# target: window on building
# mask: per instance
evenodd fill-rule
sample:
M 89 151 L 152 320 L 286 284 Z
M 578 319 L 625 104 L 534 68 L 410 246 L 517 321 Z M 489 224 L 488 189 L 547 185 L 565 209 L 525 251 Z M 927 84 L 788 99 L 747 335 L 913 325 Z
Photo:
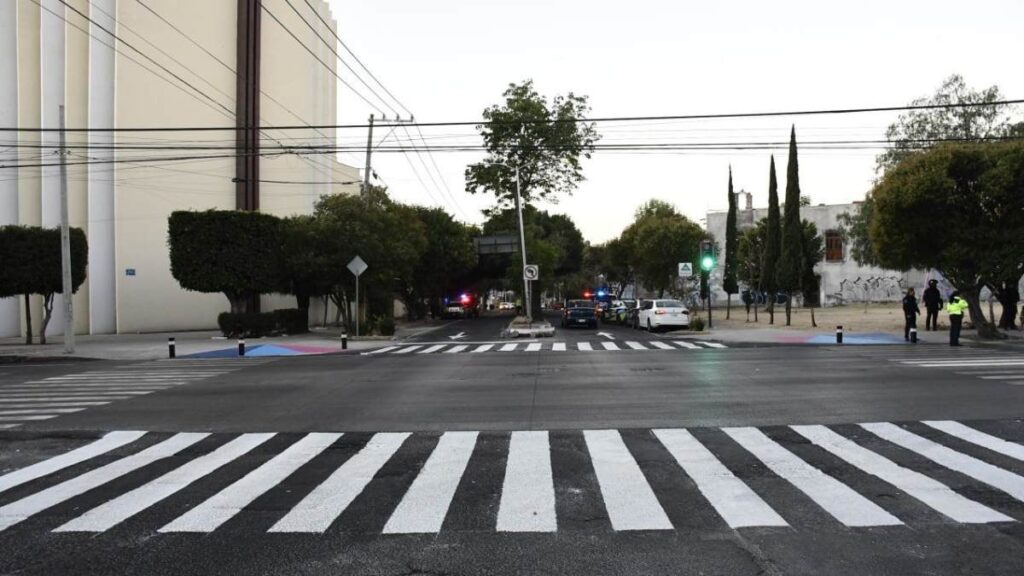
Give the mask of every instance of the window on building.
M 825 232 L 825 258 L 826 262 L 839 262 L 843 261 L 843 242 L 841 234 L 835 230 L 830 230 Z

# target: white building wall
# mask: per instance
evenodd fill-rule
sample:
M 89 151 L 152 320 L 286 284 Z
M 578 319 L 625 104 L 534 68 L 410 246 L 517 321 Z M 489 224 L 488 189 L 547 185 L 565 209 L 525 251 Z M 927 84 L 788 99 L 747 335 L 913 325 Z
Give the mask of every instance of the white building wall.
M 846 302 L 865 301 L 898 301 L 907 287 L 916 287 L 919 293 L 925 286 L 928 276 L 927 271 L 913 270 L 904 272 L 857 264 L 850 254 L 849 247 L 844 243 L 842 260 L 834 262 L 820 261 L 815 268 L 821 276 L 821 303 L 827 306 Z M 727 296 L 720 285 L 724 269 L 724 255 L 726 211 L 707 212 L 707 230 L 714 236 L 720 250 L 716 268 L 711 272 L 713 299 L 717 302 L 723 302 Z M 805 206 L 800 209 L 801 219 L 815 223 L 822 238 L 828 230 L 840 230 L 838 216 L 847 212 L 854 213 L 858 208 L 856 204 L 838 204 L 834 205 Z M 767 216 L 767 207 L 748 210 L 737 210 L 737 226 L 741 232 Z M 744 287 L 741 280 L 741 292 Z
M 0 2 L 0 126 L 8 127 L 18 125 L 18 51 L 17 12 L 18 2 Z M 0 226 L 18 224 L 18 168 L 0 170 Z M 17 297 L 0 299 L 0 337 L 16 336 L 20 334 L 19 301 Z M 0 164 L 16 164 L 19 158 L 18 149 L 11 148 L 4 151 L 0 146 Z M 6 140 L 16 140 L 17 133 L 5 133 L 1 136 Z
M 65 102 L 65 60 L 66 52 L 65 21 L 65 6 L 57 0 L 41 0 L 43 10 L 40 14 L 41 27 L 40 42 L 41 126 L 45 129 L 59 129 L 59 109 Z M 49 228 L 60 226 L 60 172 L 58 167 L 51 166 L 41 169 L 41 226 Z M 60 334 L 63 330 L 64 305 L 62 295 L 55 295 L 53 303 L 52 317 L 47 328 L 47 335 Z M 59 134 L 55 132 L 43 132 L 40 137 L 44 146 L 42 152 L 50 164 L 58 157 Z

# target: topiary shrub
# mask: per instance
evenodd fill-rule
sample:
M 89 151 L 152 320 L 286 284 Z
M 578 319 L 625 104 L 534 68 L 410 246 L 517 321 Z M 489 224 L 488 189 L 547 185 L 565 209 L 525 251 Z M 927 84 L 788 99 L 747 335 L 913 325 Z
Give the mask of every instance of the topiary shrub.
M 378 330 L 380 335 L 386 336 L 390 336 L 394 335 L 395 331 L 395 322 L 393 318 L 387 317 L 382 317 L 379 321 L 377 325 Z
M 291 309 L 279 309 L 272 311 L 274 316 L 277 329 L 287 334 L 302 334 L 308 332 L 308 316 L 306 312 L 300 309 L 293 308 Z
M 218 325 L 223 335 L 230 338 L 249 337 L 261 337 L 278 333 L 275 313 L 253 313 L 249 312 L 239 313 L 223 312 L 218 317 Z
M 690 327 L 691 330 L 699 332 L 704 330 L 705 326 L 704 320 L 700 317 L 696 317 L 692 319 L 691 318 Z

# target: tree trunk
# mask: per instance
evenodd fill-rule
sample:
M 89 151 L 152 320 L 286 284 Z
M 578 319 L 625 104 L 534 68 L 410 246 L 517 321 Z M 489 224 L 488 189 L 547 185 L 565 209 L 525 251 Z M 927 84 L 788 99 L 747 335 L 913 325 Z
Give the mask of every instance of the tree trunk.
M 785 310 L 786 316 L 786 326 L 791 326 L 791 315 L 792 293 L 790 292 L 787 293 L 787 298 Z
M 324 307 L 323 324 L 324 329 L 327 327 L 328 315 L 329 311 L 328 310 L 330 301 L 330 296 L 326 294 L 322 296 L 323 300 Z
M 40 344 L 46 345 L 46 330 L 52 315 L 52 309 L 54 297 L 54 293 L 44 294 L 44 314 L 41 326 L 40 335 Z
M 810 306 L 810 310 L 812 323 L 812 327 L 817 327 L 815 316 L 815 306 L 811 305 L 813 306 Z
M 295 294 L 298 309 L 304 311 L 308 316 L 310 305 L 310 294 Z
M 229 300 L 232 314 L 239 314 L 247 312 L 248 296 L 238 293 L 225 293 L 225 295 Z
M 728 292 L 727 297 L 727 320 L 730 319 L 731 315 L 731 298 L 732 294 Z
M 968 304 L 968 309 L 972 323 L 977 331 L 979 338 L 994 339 L 1001 338 L 1005 338 L 1005 335 L 1001 334 L 996 327 L 987 320 L 980 302 L 980 287 L 977 286 L 961 291 L 961 296 Z
M 772 325 L 774 324 L 774 305 L 775 303 L 774 298 L 774 294 L 769 296 L 770 299 L 768 303 L 768 308 L 767 308 L 769 315 L 770 321 L 769 319 L 769 324 Z
M 758 316 L 758 306 L 756 300 L 755 301 L 752 296 L 752 298 L 753 302 L 754 318 L 755 323 L 759 323 Z
M 25 303 L 26 325 L 26 344 L 31 345 L 33 339 L 31 310 L 30 299 L 30 294 L 26 293 L 24 296 Z

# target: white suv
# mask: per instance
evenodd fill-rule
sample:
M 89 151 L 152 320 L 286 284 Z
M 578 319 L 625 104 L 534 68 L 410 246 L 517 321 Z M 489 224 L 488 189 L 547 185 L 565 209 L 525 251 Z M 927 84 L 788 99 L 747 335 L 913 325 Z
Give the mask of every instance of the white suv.
M 652 300 L 644 300 L 638 314 L 638 320 L 636 328 L 646 328 L 649 332 L 665 327 L 689 328 L 689 311 L 680 301 L 667 299 L 654 299 Z

